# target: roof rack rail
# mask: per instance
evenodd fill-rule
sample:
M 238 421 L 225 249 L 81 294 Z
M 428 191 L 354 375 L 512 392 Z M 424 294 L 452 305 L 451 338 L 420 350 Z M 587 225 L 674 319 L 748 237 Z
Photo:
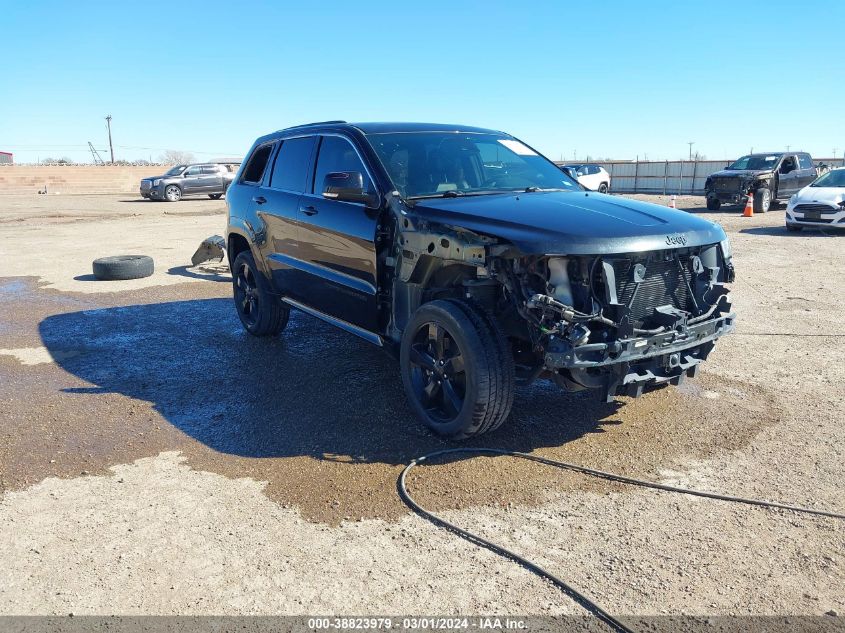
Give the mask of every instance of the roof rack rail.
M 326 121 L 323 121 L 306 123 L 295 125 L 283 129 L 293 129 L 303 127 L 307 127 L 319 125 L 340 124 L 346 124 L 347 122 L 343 120 L 330 120 Z M 282 129 L 278 131 L 283 131 Z

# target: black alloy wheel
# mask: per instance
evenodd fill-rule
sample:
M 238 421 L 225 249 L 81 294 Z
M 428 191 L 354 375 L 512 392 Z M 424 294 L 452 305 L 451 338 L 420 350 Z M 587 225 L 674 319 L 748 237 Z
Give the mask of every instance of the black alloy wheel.
M 462 410 L 466 394 L 466 370 L 461 350 L 454 338 L 442 324 L 428 322 L 419 326 L 414 336 L 410 351 L 410 362 L 411 380 L 415 396 L 433 420 L 445 423 L 453 421 Z
M 455 439 L 463 439 L 497 429 L 508 418 L 513 401 L 515 382 L 514 362 L 510 345 L 493 316 L 475 303 L 456 299 L 440 299 L 421 305 L 412 316 L 403 332 L 400 350 L 400 369 L 410 407 L 418 418 L 435 433 Z
M 280 298 L 272 292 L 268 281 L 257 269 L 253 256 L 249 251 L 243 251 L 236 256 L 232 264 L 233 296 L 238 315 L 245 329 L 251 334 L 257 336 L 265 336 L 277 334 L 285 328 L 289 317 L 289 308 L 281 302 Z
M 236 271 L 234 282 L 235 286 L 234 292 L 237 309 L 242 321 L 247 328 L 254 327 L 258 319 L 260 298 L 255 274 L 251 269 L 247 262 L 242 262 Z

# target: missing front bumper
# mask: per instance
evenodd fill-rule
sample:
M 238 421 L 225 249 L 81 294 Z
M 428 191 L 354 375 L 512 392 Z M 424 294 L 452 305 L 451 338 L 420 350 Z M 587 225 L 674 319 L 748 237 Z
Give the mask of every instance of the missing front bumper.
M 644 390 L 665 384 L 679 384 L 687 377 L 695 377 L 700 364 L 706 359 L 719 337 L 735 330 L 735 313 L 729 313 L 688 327 L 682 332 L 673 330 L 648 337 L 637 337 L 611 343 L 590 344 L 573 347 L 566 341 L 555 341 L 545 353 L 545 368 L 555 372 L 563 371 L 569 380 L 584 387 L 601 390 L 607 402 L 618 396 L 640 396 Z

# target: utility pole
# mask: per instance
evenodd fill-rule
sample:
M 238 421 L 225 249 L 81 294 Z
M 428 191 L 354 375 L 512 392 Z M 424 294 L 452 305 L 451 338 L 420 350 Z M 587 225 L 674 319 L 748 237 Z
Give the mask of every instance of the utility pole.
M 110 152 L 111 160 L 111 164 L 114 164 L 114 155 L 112 142 L 112 138 L 110 125 L 112 118 L 111 114 L 105 117 L 107 123 Z
M 789 152 L 790 150 L 791 145 L 790 147 L 790 145 L 786 145 L 786 151 Z
M 689 146 L 689 159 L 691 162 L 692 158 L 692 147 L 695 142 L 687 142 L 687 143 Z

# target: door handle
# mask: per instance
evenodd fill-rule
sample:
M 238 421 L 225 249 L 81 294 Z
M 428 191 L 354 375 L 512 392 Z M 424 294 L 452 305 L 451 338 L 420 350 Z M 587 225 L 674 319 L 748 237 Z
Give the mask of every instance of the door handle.
M 265 204 L 267 201 L 265 197 L 261 196 L 257 196 L 252 198 L 252 201 L 260 205 Z
M 311 205 L 310 205 L 306 207 L 301 207 L 300 210 L 303 213 L 309 216 L 312 216 L 318 213 L 318 209 L 315 207 Z

